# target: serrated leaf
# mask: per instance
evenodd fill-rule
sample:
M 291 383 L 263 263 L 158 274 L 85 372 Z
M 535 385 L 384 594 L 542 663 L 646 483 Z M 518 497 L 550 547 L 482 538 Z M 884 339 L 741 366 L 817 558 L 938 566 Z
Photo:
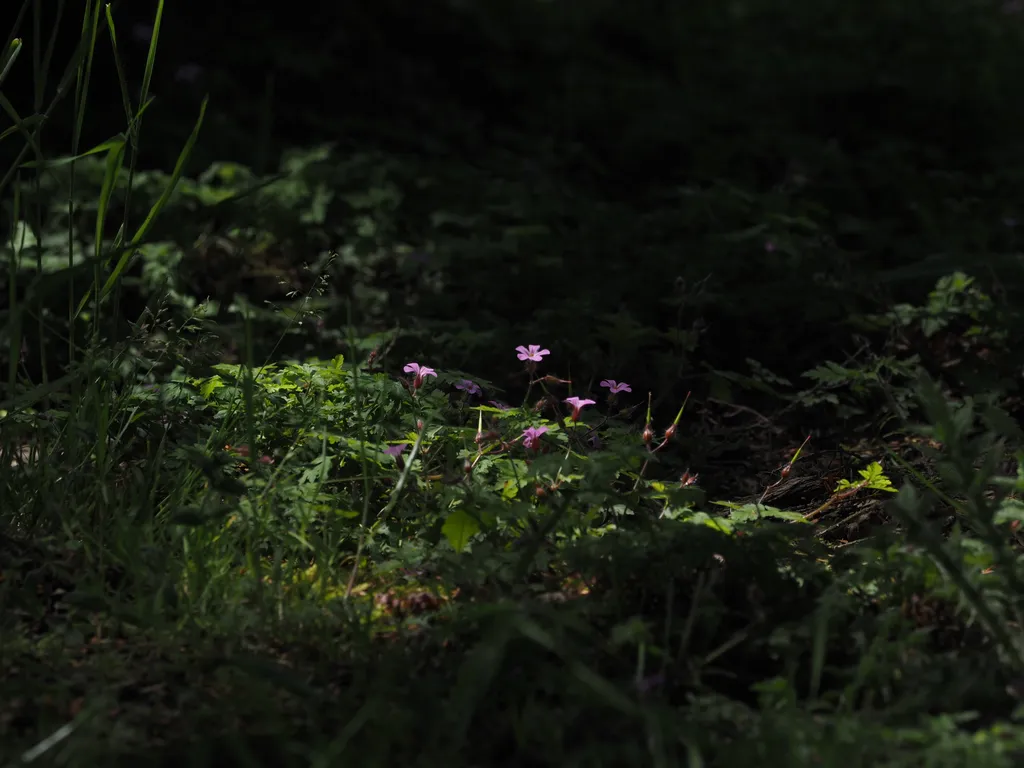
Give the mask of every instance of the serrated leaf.
M 204 399 L 209 399 L 212 394 L 219 389 L 226 386 L 225 382 L 218 376 L 214 376 L 204 381 L 200 388 L 200 393 Z
M 300 475 L 299 484 L 319 483 L 325 480 L 330 471 L 331 465 L 331 457 L 324 455 L 314 460 L 309 467 L 304 470 Z

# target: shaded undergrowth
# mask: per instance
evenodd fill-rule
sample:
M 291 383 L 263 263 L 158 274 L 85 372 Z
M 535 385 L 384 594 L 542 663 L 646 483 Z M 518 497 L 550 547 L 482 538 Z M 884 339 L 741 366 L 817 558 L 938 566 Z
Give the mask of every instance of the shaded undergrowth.
M 1012 172 L 976 179 L 953 163 L 933 198 L 916 186 L 933 169 L 899 178 L 916 202 L 890 220 L 797 169 L 779 186 L 706 164 L 684 185 L 654 180 L 631 200 L 566 167 L 559 148 L 493 151 L 482 166 L 325 146 L 288 154 L 272 177 L 231 162 L 186 174 L 207 110 L 201 102 L 171 174 L 137 168 L 162 15 L 160 2 L 138 97 L 129 86 L 109 9 L 87 3 L 82 41 L 59 82 L 81 126 L 97 39 L 113 44 L 127 128 L 106 143 L 53 158 L 40 147 L 43 102 L 24 118 L 9 101 L 2 104 L 25 148 L 6 177 L 5 385 L 0 403 L 0 761 L 4 764 L 104 764 L 369 765 L 738 765 L 770 760 L 792 766 L 1016 765 L 1022 755 L 1021 506 L 1019 299 Z M 824 179 L 860 150 L 804 144 Z M 953 222 L 973 224 L 948 248 L 973 257 L 922 254 Z M 17 71 L 20 41 L 6 47 L 0 81 Z M 972 34 L 1009 35 L 983 11 Z M 907 212 L 932 227 L 921 238 L 905 231 Z M 899 269 L 872 249 L 881 242 L 906 261 Z M 665 259 L 684 244 L 700 256 Z M 597 148 L 570 136 L 581 157 Z

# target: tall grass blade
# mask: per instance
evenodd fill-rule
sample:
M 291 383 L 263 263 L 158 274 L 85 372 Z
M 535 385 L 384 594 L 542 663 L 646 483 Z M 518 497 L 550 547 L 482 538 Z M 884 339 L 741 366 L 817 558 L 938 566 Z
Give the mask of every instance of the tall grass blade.
M 199 116 L 189 137 L 176 162 L 175 167 L 160 197 L 149 211 L 146 218 L 133 237 L 129 246 L 124 252 L 104 285 L 101 300 L 107 296 L 113 288 L 127 264 L 133 252 L 135 246 L 143 240 L 153 225 L 157 217 L 167 204 L 183 173 L 185 165 L 194 147 L 204 120 L 208 102 L 208 96 L 202 102 Z
M 0 86 L 2 86 L 15 62 L 23 48 L 23 44 L 21 38 L 16 38 L 9 43 L 6 49 L 0 57 Z

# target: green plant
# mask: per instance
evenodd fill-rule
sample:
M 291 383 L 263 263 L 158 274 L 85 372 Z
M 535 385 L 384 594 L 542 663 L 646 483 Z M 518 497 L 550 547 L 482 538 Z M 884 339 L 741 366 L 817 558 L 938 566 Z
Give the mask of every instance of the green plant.
M 444 100 L 444 130 L 416 123 L 431 153 L 321 145 L 285 154 L 275 175 L 220 161 L 192 179 L 185 172 L 198 124 L 170 174 L 138 166 L 141 125 L 153 137 L 151 78 L 164 5 L 159 4 L 138 97 L 132 94 L 109 9 L 87 2 L 81 40 L 55 93 L 74 93 L 72 152 L 51 157 L 43 103 L 22 119 L 7 98 L 0 147 L 23 141 L 5 178 L 8 366 L 0 426 L 0 764 L 136 765 L 141 761 L 259 765 L 730 765 L 774 761 L 796 766 L 1014 765 L 1020 761 L 1020 477 L 1003 476 L 1002 454 L 1022 447 L 1012 407 L 1013 273 L 1003 266 L 1002 283 L 920 260 L 933 238 L 982 254 L 1003 246 L 985 207 L 1011 206 L 1019 193 L 1008 171 L 978 181 L 937 138 L 927 161 L 902 143 L 948 90 L 988 115 L 1016 62 L 1015 28 L 960 2 L 931 11 L 798 5 L 783 31 L 765 5 L 620 13 L 607 4 L 413 9 L 425 30 L 448 23 L 496 66 L 465 69 L 506 75 L 485 91 L 524 96 L 512 136 L 442 164 L 435 158 L 465 114 Z M 908 17 L 978 53 L 971 65 L 937 86 L 928 54 L 900 46 L 889 60 L 917 98 L 898 127 L 845 123 L 832 144 L 803 125 L 801 93 L 829 100 L 861 83 L 848 55 L 879 33 L 903 32 Z M 91 69 L 103 38 L 111 40 L 126 130 L 82 152 Z M 707 503 L 716 473 L 751 479 L 758 492 Z M 676 73 L 636 69 L 615 24 Z M 740 446 L 747 463 L 723 470 L 708 459 L 719 440 Z M 969 379 L 967 351 L 984 352 L 1000 386 Z M 25 58 L 15 41 L 0 60 L 0 86 L 18 75 Z M 1015 156 L 1007 121 L 986 144 L 1002 162 Z M 885 246 L 909 262 L 910 287 L 888 271 Z M 792 41 L 823 46 L 811 78 Z M 944 274 L 922 308 L 911 303 L 934 266 Z M 702 53 L 688 37 L 732 40 L 724 55 Z M 692 114 L 678 113 L 678 79 L 690 83 Z M 830 444 L 844 442 L 854 460 L 821 461 Z M 39 84 L 53 48 L 32 59 Z M 793 391 L 799 372 L 810 371 L 811 390 Z M 871 437 L 880 420 L 890 428 L 884 444 Z M 549 349 L 519 339 L 558 338 Z

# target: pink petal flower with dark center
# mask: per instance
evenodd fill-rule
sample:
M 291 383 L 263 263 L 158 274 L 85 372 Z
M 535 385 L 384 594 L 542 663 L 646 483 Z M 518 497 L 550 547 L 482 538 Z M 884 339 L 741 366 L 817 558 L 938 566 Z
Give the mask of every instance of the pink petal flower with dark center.
M 541 349 L 539 345 L 533 345 L 525 346 L 521 345 L 516 348 L 518 359 L 522 361 L 539 362 L 545 356 L 550 354 L 550 350 L 546 349 Z
M 405 462 L 402 455 L 407 446 L 406 444 L 397 444 L 389 446 L 384 449 L 384 453 L 394 458 L 399 471 L 405 471 Z
M 415 362 L 411 362 L 406 364 L 403 370 L 407 373 L 413 373 L 415 377 L 412 385 L 414 390 L 419 388 L 422 384 L 425 376 L 431 376 L 436 377 L 436 370 L 419 364 Z
M 616 394 L 620 392 L 632 392 L 631 388 L 626 382 L 619 382 L 609 379 L 600 381 L 600 386 L 609 389 L 611 394 Z
M 591 399 L 583 399 L 574 396 L 565 399 L 564 402 L 570 404 L 573 408 L 571 419 L 576 422 L 579 418 L 581 409 L 585 406 L 595 404 L 595 401 Z
M 524 446 L 528 449 L 534 449 L 538 446 L 541 435 L 548 431 L 548 427 L 532 427 L 525 429 L 522 436 Z
M 467 379 L 463 379 L 455 384 L 455 388 L 465 392 L 470 395 L 481 395 L 481 389 L 477 383 Z

